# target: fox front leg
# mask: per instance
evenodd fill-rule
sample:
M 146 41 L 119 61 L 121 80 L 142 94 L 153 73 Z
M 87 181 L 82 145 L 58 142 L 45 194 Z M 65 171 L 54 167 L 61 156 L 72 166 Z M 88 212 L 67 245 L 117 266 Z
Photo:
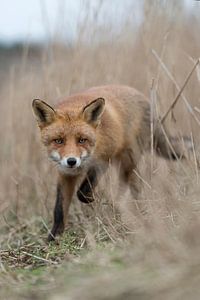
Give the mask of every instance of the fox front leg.
M 94 168 L 89 169 L 87 173 L 86 178 L 84 179 L 77 192 L 78 199 L 82 202 L 85 203 L 89 203 L 94 201 L 93 195 L 93 191 L 98 182 L 97 177 L 97 173 L 98 173 L 97 169 L 93 167 Z
M 54 209 L 54 223 L 51 231 L 48 237 L 48 241 L 50 241 L 54 240 L 56 235 L 59 234 L 63 233 L 64 229 L 64 221 L 63 204 L 63 197 L 60 185 L 58 183 L 57 188 L 57 190 L 56 201 Z
M 76 182 L 76 178 L 74 177 L 70 177 L 72 178 L 62 178 L 57 185 L 57 190 L 56 201 L 54 209 L 54 221 L 52 229 L 48 237 L 48 241 L 50 241 L 55 240 L 55 236 L 58 235 L 62 234 L 65 228 L 65 225 L 67 220 L 69 209 L 73 195 L 75 187 Z

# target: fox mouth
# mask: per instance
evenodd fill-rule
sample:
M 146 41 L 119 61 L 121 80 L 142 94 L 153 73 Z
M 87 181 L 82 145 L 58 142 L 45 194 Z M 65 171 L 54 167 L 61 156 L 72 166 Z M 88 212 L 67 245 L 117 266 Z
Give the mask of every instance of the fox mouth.
M 63 166 L 63 165 L 59 163 L 58 165 L 57 163 L 58 169 L 61 173 L 63 173 L 67 175 L 73 175 L 78 174 L 81 170 L 82 169 L 81 166 Z
M 57 162 L 58 170 L 67 175 L 75 175 L 79 173 L 83 169 L 83 165 L 84 165 L 81 159 L 78 164 L 71 165 L 63 163 L 62 162 L 62 161 Z

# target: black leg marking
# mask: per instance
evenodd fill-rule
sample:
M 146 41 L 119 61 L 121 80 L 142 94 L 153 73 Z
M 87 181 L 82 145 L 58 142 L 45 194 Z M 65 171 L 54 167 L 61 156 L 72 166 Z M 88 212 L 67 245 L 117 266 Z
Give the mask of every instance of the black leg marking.
M 92 189 L 96 186 L 97 182 L 97 172 L 95 168 L 92 168 L 88 171 L 87 176 L 86 178 L 85 178 L 77 192 L 78 199 L 82 202 L 85 203 L 89 203 L 94 201 Z
M 55 206 L 54 211 L 54 224 L 52 229 L 51 232 L 48 237 L 48 241 L 56 240 L 55 239 L 55 237 L 57 234 L 61 234 L 64 230 L 64 216 L 62 202 L 63 204 L 63 196 L 62 194 L 60 185 L 58 185 L 57 188 L 57 193 Z

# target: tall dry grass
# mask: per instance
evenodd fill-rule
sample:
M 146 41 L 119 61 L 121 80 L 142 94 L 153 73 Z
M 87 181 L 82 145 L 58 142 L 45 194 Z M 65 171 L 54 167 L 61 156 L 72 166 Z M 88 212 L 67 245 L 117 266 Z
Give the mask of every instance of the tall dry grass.
M 132 11 L 126 15 L 119 31 L 115 34 L 111 25 L 103 24 L 95 27 L 95 11 L 93 18 L 85 18 L 80 25 L 79 36 L 73 45 L 67 46 L 57 41 L 51 43 L 34 61 L 29 54 L 29 45 L 25 46 L 21 59 L 10 65 L 6 79 L 1 85 L 0 134 L 1 138 L 0 157 L 0 198 L 1 228 L 19 223 L 29 222 L 31 218 L 41 216 L 46 222 L 52 218 L 52 212 L 55 195 L 56 170 L 48 161 L 39 139 L 39 134 L 32 114 L 31 105 L 32 98 L 40 98 L 52 104 L 56 104 L 59 97 L 93 86 L 113 83 L 124 84 L 135 87 L 150 97 L 152 84 L 154 79 L 153 91 L 160 116 L 166 111 L 178 92 L 175 86 L 175 82 L 181 87 L 196 60 L 200 55 L 200 42 L 199 38 L 200 22 L 198 15 L 200 8 L 197 3 L 192 15 L 188 13 L 181 1 L 154 1 L 152 5 L 149 1 L 144 1 L 144 18 L 139 27 L 132 23 Z M 144 215 L 134 211 L 132 207 L 133 201 L 128 191 L 121 191 L 116 172 L 111 169 L 97 194 L 97 200 L 94 205 L 86 207 L 74 199 L 71 209 L 70 220 L 72 225 L 81 227 L 86 234 L 87 241 L 91 247 L 99 240 L 104 239 L 116 244 L 122 240 L 126 243 L 132 242 L 130 260 L 138 256 L 141 261 L 147 261 L 151 258 L 153 262 L 162 265 L 175 262 L 192 266 L 200 263 L 199 255 L 200 243 L 199 231 L 200 227 L 200 200 L 199 169 L 195 161 L 198 156 L 199 126 L 185 105 L 184 100 L 180 99 L 174 110 L 175 122 L 169 115 L 167 125 L 173 133 L 186 134 L 194 138 L 194 150 L 189 160 L 182 162 L 169 162 L 154 156 L 153 171 L 151 167 L 151 158 L 148 153 L 140 162 L 141 179 L 143 186 L 139 201 L 144 205 L 146 213 Z M 193 109 L 197 119 L 200 120 L 200 89 L 199 74 L 195 71 L 183 92 Z M 164 70 L 152 53 L 153 48 L 164 64 Z M 167 70 L 174 77 L 172 81 L 167 75 Z

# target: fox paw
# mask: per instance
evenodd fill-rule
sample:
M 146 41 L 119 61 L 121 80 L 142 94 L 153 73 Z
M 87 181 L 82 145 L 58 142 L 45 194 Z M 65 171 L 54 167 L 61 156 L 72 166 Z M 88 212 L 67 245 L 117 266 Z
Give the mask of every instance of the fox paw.
M 52 229 L 47 238 L 47 240 L 48 242 L 55 241 L 55 237 L 58 235 L 61 235 L 64 231 L 64 225 L 62 224 L 58 224 L 60 225 L 55 224 Z

